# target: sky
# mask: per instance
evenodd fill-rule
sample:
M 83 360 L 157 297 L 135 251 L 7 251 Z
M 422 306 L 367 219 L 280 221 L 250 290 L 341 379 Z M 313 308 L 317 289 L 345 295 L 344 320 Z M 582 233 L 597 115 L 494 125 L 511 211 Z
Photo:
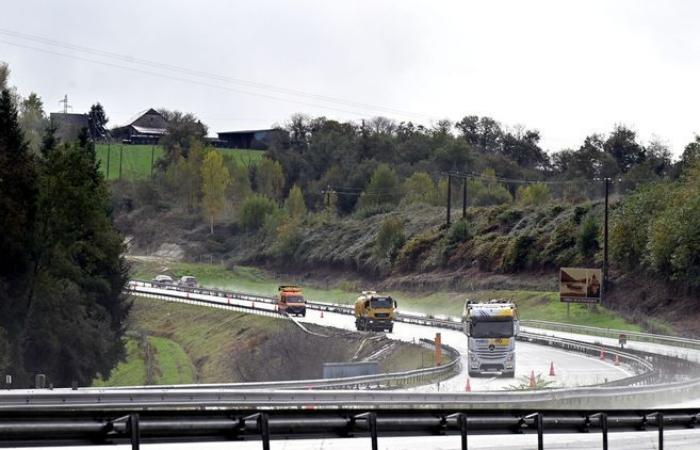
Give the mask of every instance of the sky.
M 134 114 L 151 107 L 193 112 L 208 126 L 211 132 L 282 126 L 293 113 L 355 121 L 380 115 L 430 126 L 440 119 L 458 120 L 467 115 L 491 116 L 507 127 L 520 126 L 540 130 L 543 148 L 550 151 L 579 147 L 588 134 L 609 132 L 618 123 L 637 131 L 641 142 L 662 141 L 677 157 L 700 130 L 700 26 L 700 2 L 676 0 L 658 1 L 548 1 L 528 0 L 458 1 L 368 0 L 347 1 L 123 0 L 116 2 L 101 0 L 3 0 L 0 4 L 0 60 L 8 63 L 12 72 L 10 82 L 25 96 L 34 91 L 42 97 L 47 112 L 61 111 L 60 99 L 67 94 L 73 112 L 86 112 L 92 103 L 102 102 L 113 126 L 126 123 Z

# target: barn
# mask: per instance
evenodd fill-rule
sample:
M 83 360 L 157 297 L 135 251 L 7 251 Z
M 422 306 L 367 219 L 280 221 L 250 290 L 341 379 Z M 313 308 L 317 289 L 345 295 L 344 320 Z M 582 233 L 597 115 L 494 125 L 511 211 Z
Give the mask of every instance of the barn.
M 125 125 L 112 130 L 112 136 L 124 143 L 131 144 L 144 144 L 151 145 L 158 144 L 161 137 L 167 133 L 167 129 L 168 123 L 161 113 L 152 108 L 138 114 Z
M 226 147 L 231 148 L 240 148 L 251 149 L 266 150 L 269 144 L 269 140 L 276 129 L 259 129 L 257 130 L 248 130 L 236 131 L 218 132 L 218 140 L 224 142 Z

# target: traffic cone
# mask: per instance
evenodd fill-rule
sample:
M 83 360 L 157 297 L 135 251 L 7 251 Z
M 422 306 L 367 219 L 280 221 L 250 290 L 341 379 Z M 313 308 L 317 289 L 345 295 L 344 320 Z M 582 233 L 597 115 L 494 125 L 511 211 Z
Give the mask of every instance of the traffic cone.
M 322 309 L 320 313 L 320 318 L 323 318 L 324 317 L 324 313 Z
M 465 391 L 467 392 L 471 392 L 472 388 L 471 390 L 470 380 L 471 379 L 467 378 L 466 386 L 465 387 Z
M 529 380 L 529 387 L 533 389 L 536 387 L 536 381 L 534 373 L 534 370 L 532 370 L 531 373 Z
M 601 349 L 600 352 L 600 360 L 604 360 L 605 358 L 605 353 L 603 349 Z
M 617 354 L 615 355 L 614 364 L 615 366 L 619 366 L 620 364 L 619 360 L 619 356 Z
M 550 367 L 549 376 L 556 376 L 555 369 L 554 370 L 553 360 L 550 364 Z

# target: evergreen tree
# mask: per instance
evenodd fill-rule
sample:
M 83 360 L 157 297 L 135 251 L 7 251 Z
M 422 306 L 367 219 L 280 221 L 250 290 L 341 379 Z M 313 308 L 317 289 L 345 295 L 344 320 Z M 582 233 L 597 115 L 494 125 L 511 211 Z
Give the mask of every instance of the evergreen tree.
M 93 140 L 97 140 L 104 139 L 108 134 L 106 126 L 109 120 L 102 105 L 99 102 L 93 105 L 92 105 L 88 114 L 89 129 L 90 135 Z

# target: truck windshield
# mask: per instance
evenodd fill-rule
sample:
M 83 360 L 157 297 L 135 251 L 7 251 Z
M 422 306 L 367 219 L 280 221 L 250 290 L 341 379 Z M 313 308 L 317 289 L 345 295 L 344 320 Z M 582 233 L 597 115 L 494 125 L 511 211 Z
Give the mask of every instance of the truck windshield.
M 477 338 L 496 338 L 513 337 L 513 320 L 502 321 L 477 321 L 472 323 L 471 336 Z
M 304 303 L 304 299 L 303 296 L 300 296 L 294 295 L 292 296 L 285 296 L 284 299 L 285 299 L 287 303 Z
M 383 298 L 375 298 L 371 300 L 371 307 L 374 308 L 392 308 L 393 306 L 393 300 L 389 297 L 385 297 Z

